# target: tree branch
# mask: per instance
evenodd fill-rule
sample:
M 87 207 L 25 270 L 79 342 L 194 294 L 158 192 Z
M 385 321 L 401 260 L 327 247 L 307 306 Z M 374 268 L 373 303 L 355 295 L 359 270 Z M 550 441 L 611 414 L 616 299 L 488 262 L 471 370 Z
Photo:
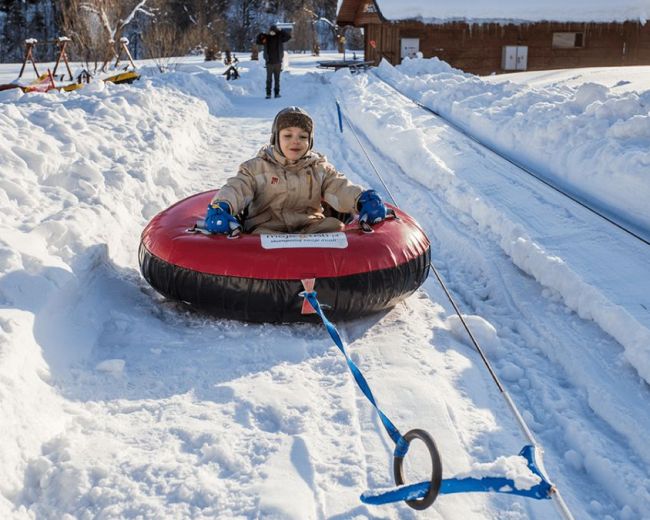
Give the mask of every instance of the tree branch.
M 144 5 L 146 4 L 148 0 L 140 0 L 140 2 L 136 5 L 128 16 L 124 19 L 119 21 L 119 29 L 122 29 L 131 22 L 134 17 L 138 12 L 142 12 L 146 15 L 153 16 L 153 15 L 144 9 Z

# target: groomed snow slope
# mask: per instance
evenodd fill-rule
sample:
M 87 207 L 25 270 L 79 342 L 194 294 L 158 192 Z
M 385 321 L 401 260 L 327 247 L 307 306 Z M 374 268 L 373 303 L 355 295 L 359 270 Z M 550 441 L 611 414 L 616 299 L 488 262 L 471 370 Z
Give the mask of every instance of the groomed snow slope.
M 226 84 L 220 67 L 205 69 L 198 63 L 176 73 L 148 77 L 130 87 L 96 84 L 72 94 L 0 93 L 0 412 L 3 416 L 0 451 L 0 516 L 13 518 L 178 517 L 209 518 L 419 518 L 405 505 L 363 507 L 357 497 L 365 489 L 390 485 L 390 443 L 374 413 L 355 386 L 338 351 L 319 325 L 250 325 L 194 314 L 154 293 L 137 272 L 139 232 L 156 212 L 197 191 L 218 186 L 267 140 L 272 117 L 282 106 L 304 105 L 317 121 L 316 147 L 353 180 L 385 192 L 348 129 L 338 134 L 334 101 L 337 96 L 400 206 L 419 219 L 432 241 L 434 259 L 515 401 L 546 450 L 546 465 L 577 518 L 644 518 L 650 505 L 649 453 L 644 432 L 650 428 L 649 385 L 639 378 L 649 361 L 612 332 L 597 311 L 604 307 L 615 331 L 627 312 L 639 330 L 648 330 L 648 319 L 634 308 L 648 284 L 647 250 L 538 185 L 393 92 L 375 76 L 317 72 L 309 58 L 295 58 L 284 76 L 283 99 L 267 101 L 261 98 L 264 70 L 256 63 L 242 63 L 242 80 Z M 420 291 L 389 313 L 343 325 L 353 357 L 364 371 L 383 410 L 404 431 L 418 426 L 433 433 L 443 453 L 445 476 L 471 471 L 476 465 L 518 452 L 524 440 L 438 286 L 430 279 Z M 553 518 L 551 503 L 488 495 L 442 496 L 430 516 L 437 518 Z M 417 446 L 410 467 L 414 479 L 428 471 Z M 618 256 L 628 258 L 623 274 L 605 267 Z M 533 97 L 547 97 L 551 113 L 556 93 L 540 88 Z M 560 106 L 554 117 L 568 117 Z

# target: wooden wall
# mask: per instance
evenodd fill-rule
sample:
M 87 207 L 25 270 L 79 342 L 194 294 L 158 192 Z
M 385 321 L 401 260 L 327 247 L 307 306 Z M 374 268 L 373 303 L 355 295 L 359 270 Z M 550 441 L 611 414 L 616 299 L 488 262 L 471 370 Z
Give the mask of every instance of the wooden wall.
M 547 22 L 516 25 L 450 23 L 438 25 L 427 25 L 420 22 L 406 21 L 365 25 L 366 57 L 378 62 L 382 56 L 395 65 L 400 62 L 400 38 L 420 38 L 420 50 L 425 57 L 437 57 L 464 71 L 479 74 L 486 74 L 503 72 L 501 68 L 502 47 L 508 45 L 528 46 L 528 70 L 537 70 L 597 66 L 650 65 L 650 24 L 643 25 L 633 22 L 604 24 L 560 23 Z M 584 32 L 584 48 L 559 49 L 552 47 L 553 32 Z M 376 41 L 376 49 L 369 44 L 371 40 Z
M 400 29 L 397 24 L 373 24 L 367 26 L 364 32 L 365 48 L 365 52 L 366 60 L 373 60 L 378 64 L 383 57 L 393 64 L 400 63 Z M 374 41 L 374 45 L 370 44 Z

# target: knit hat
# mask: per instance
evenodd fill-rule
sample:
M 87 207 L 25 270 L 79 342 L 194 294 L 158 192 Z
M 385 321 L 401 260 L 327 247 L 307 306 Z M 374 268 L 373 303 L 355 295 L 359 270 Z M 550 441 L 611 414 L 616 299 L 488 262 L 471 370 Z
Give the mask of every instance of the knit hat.
M 279 151 L 279 132 L 283 129 L 291 127 L 297 127 L 302 129 L 309 134 L 309 150 L 311 150 L 313 143 L 313 138 L 314 124 L 312 118 L 302 108 L 295 106 L 291 106 L 280 111 L 275 118 L 272 127 L 272 133 L 270 143 L 276 147 Z

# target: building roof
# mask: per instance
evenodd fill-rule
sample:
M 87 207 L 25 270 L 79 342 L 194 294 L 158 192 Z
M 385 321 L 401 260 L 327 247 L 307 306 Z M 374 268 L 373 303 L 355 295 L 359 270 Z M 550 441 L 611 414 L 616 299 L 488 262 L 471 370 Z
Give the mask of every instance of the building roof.
M 568 22 L 612 22 L 639 21 L 644 24 L 650 17 L 650 0 L 573 0 L 569 2 L 564 0 L 395 0 L 374 0 L 381 15 L 388 20 L 420 19 L 425 22 L 442 23 L 453 21 L 464 21 L 482 23 L 492 22 L 501 23 L 520 23 L 545 21 Z M 349 12 L 356 13 L 357 7 L 366 0 L 338 0 L 338 9 L 339 17 L 347 20 Z

